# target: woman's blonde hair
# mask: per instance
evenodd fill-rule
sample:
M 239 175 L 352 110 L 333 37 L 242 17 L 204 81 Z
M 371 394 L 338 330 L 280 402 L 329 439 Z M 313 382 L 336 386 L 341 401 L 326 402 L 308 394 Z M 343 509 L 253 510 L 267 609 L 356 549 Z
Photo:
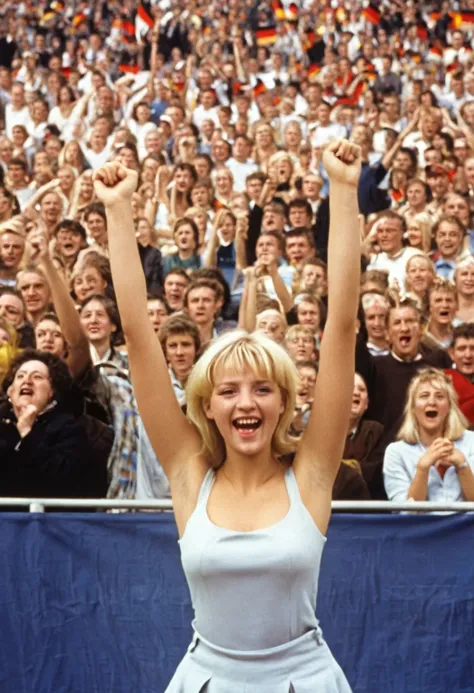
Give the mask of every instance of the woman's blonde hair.
M 432 243 L 432 237 L 433 219 L 431 215 L 425 212 L 421 212 L 411 218 L 407 225 L 409 228 L 413 222 L 417 223 L 420 229 L 422 238 L 421 245 L 421 249 L 424 253 L 428 253 L 431 251 Z
M 445 374 L 442 370 L 432 368 L 428 368 L 420 371 L 412 380 L 408 390 L 403 422 L 397 436 L 398 439 L 410 444 L 417 444 L 420 440 L 418 423 L 415 414 L 415 400 L 420 386 L 426 383 L 434 385 L 442 390 L 447 394 L 449 402 L 449 413 L 446 419 L 442 436 L 452 441 L 459 439 L 467 429 L 469 424 L 459 407 L 457 395 L 449 376 Z
M 297 442 L 288 432 L 293 419 L 298 375 L 294 365 L 284 348 L 261 333 L 249 334 L 242 330 L 235 330 L 223 335 L 211 343 L 194 367 L 188 379 L 186 387 L 187 415 L 190 420 L 197 428 L 203 443 L 203 453 L 214 467 L 224 463 L 226 454 L 225 443 L 214 421 L 208 418 L 205 412 L 205 406 L 209 403 L 219 372 L 225 369 L 240 374 L 249 369 L 261 378 L 276 383 L 280 389 L 284 400 L 284 409 L 272 438 L 271 445 L 272 453 L 279 457 L 295 451 Z

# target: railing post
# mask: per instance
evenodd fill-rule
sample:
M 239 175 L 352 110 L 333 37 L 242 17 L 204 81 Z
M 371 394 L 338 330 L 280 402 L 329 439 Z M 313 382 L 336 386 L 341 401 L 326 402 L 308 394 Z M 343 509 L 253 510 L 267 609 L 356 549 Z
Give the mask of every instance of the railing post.
M 45 507 L 42 503 L 36 502 L 31 502 L 29 505 L 29 512 L 32 513 L 44 513 L 45 511 Z

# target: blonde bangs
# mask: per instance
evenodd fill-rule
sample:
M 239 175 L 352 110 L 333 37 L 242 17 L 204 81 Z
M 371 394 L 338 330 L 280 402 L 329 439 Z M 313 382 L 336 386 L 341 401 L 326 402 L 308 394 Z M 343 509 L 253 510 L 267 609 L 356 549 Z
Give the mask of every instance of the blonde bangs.
M 449 412 L 444 426 L 443 436 L 454 442 L 460 438 L 469 427 L 469 423 L 459 407 L 458 397 L 450 377 L 441 370 L 433 368 L 422 369 L 411 381 L 408 391 L 404 414 L 404 419 L 397 436 L 397 440 L 403 440 L 411 445 L 419 442 L 419 429 L 415 414 L 415 401 L 419 388 L 425 384 L 429 384 L 445 392 L 449 402 Z
M 187 416 L 197 428 L 203 440 L 203 452 L 213 465 L 220 464 L 225 460 L 225 447 L 224 442 L 214 422 L 206 417 L 204 406 L 209 402 L 216 383 L 224 373 L 239 375 L 249 370 L 262 380 L 276 383 L 284 396 L 285 408 L 272 438 L 272 452 L 279 457 L 296 450 L 296 440 L 290 436 L 288 432 L 293 418 L 298 376 L 297 370 L 287 352 L 278 344 L 261 333 L 250 333 L 240 330 L 235 330 L 220 337 L 213 341 L 194 367 L 188 380 L 186 388 Z

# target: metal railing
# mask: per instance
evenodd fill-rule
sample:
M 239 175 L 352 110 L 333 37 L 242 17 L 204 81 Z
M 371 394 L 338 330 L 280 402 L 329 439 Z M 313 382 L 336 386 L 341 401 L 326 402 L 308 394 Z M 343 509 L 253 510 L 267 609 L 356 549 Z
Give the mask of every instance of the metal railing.
M 172 501 L 167 499 L 146 501 L 140 500 L 86 499 L 66 499 L 0 498 L 0 508 L 27 508 L 32 513 L 41 513 L 52 507 L 66 510 L 71 509 L 124 510 L 153 510 L 159 512 L 172 511 L 173 507 Z M 453 502 L 449 503 L 429 502 L 412 502 L 398 503 L 387 501 L 332 501 L 332 507 L 333 511 L 400 512 L 418 512 L 427 513 L 450 512 L 461 513 L 474 512 L 474 502 Z

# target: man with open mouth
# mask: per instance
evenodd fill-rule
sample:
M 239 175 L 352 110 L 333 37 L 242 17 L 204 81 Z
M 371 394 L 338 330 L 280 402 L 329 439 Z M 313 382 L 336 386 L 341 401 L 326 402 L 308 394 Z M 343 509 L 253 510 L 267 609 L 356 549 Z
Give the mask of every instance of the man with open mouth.
M 358 341 L 356 356 L 356 371 L 361 374 L 367 384 L 370 403 L 366 418 L 383 423 L 384 431 L 379 444 L 379 452 L 382 456 L 388 444 L 394 441 L 401 423 L 407 392 L 412 378 L 423 368 L 429 366 L 448 369 L 451 365 L 449 356 L 444 350 L 429 346 L 421 342 L 422 335 L 419 311 L 413 302 L 407 299 L 398 306 L 389 310 L 387 320 L 387 332 L 390 351 L 389 355 L 372 357 L 362 340 Z

